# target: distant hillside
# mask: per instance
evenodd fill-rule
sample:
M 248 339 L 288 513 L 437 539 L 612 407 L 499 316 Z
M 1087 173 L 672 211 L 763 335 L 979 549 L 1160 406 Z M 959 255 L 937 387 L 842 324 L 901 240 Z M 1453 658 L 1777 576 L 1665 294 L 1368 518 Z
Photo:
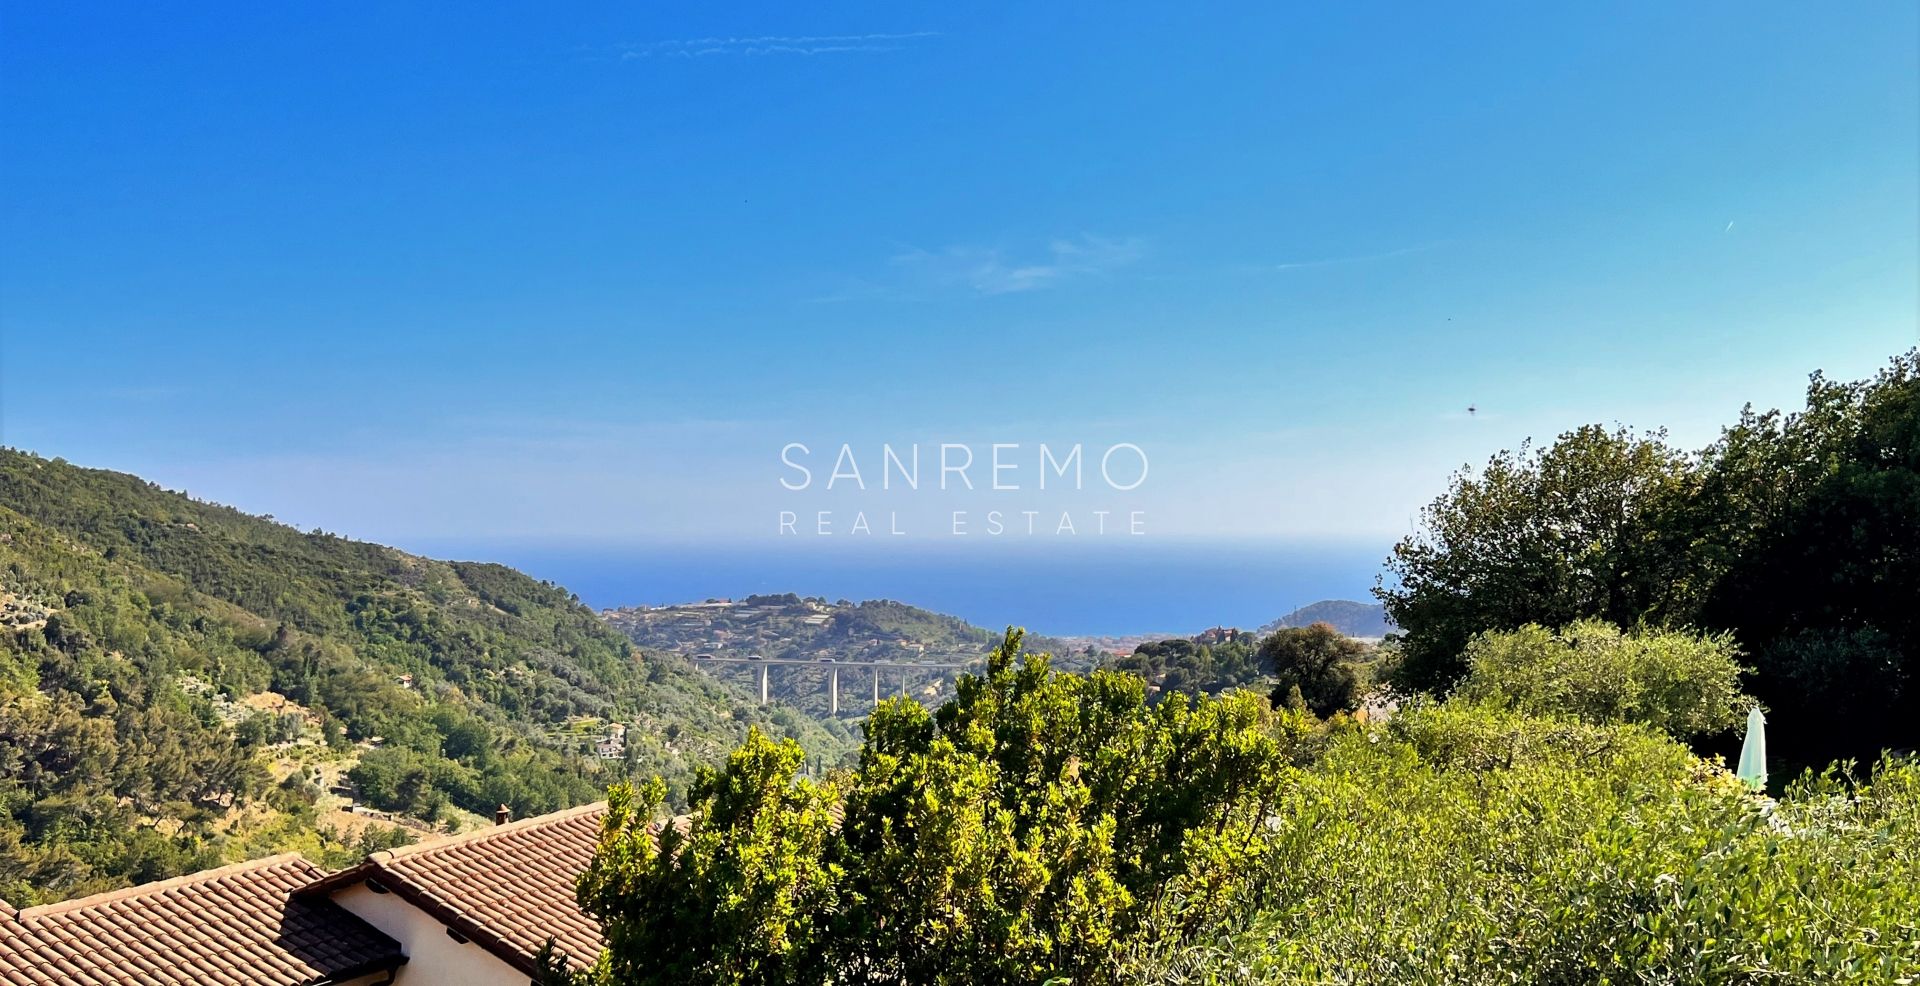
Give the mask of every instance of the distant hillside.
M 867 662 L 946 663 L 970 664 L 982 659 L 1002 637 L 1002 631 L 975 627 L 960 619 L 894 601 L 832 602 L 788 593 L 656 607 L 621 608 L 603 611 L 602 618 L 646 651 L 690 656 L 749 657 L 819 661 L 826 658 L 842 665 Z M 827 669 L 782 667 L 773 672 L 769 682 L 775 698 L 815 715 L 826 715 L 828 705 L 822 691 Z M 931 702 L 949 695 L 956 672 L 931 670 L 912 676 L 913 694 Z M 842 670 L 843 714 L 863 714 L 869 703 L 852 701 L 871 688 L 871 680 L 849 679 Z M 1028 636 L 1028 649 L 1054 652 L 1068 667 L 1075 662 L 1075 649 L 1052 637 Z M 757 671 L 749 667 L 698 664 L 712 673 L 757 689 Z M 900 682 L 890 677 L 882 681 L 884 690 L 898 692 Z
M 308 533 L 165 490 L 137 478 L 0 448 L 0 896 L 18 906 L 288 848 L 326 858 L 350 848 L 327 833 L 336 785 L 411 824 L 453 825 L 506 803 L 520 816 L 586 801 L 629 772 L 663 773 L 680 789 L 697 765 L 718 760 L 756 722 L 837 760 L 849 739 L 789 713 L 775 722 L 736 691 L 674 658 L 646 656 L 563 589 L 495 564 L 438 561 L 325 533 Z
M 1363 638 L 1382 638 L 1394 629 L 1386 619 L 1381 604 L 1346 600 L 1323 600 L 1302 607 L 1260 628 L 1258 632 L 1262 637 L 1282 628 L 1307 626 L 1319 622 L 1326 622 L 1347 636 Z

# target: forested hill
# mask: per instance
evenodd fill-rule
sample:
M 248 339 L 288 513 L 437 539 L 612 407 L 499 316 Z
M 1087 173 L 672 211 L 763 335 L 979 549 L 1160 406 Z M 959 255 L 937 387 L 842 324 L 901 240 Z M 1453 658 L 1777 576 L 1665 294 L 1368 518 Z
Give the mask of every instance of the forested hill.
M 1347 636 L 1361 638 L 1376 638 L 1385 636 L 1393 631 L 1393 626 L 1385 617 L 1383 605 L 1376 603 L 1366 603 L 1348 600 L 1323 600 L 1300 608 L 1261 628 L 1257 633 L 1263 637 L 1279 629 L 1311 626 L 1315 623 L 1326 623 Z
M 761 712 L 678 657 L 646 657 L 564 590 L 496 564 L 437 561 L 324 533 L 309 533 L 175 493 L 133 477 L 0 448 L 0 895 L 16 906 L 291 847 L 323 855 L 344 849 L 323 830 L 334 788 L 415 822 L 446 826 L 505 802 L 522 816 L 588 800 L 629 771 L 662 773 L 676 783 L 739 742 Z M 770 730 L 794 735 L 830 756 L 842 741 L 797 716 Z
M 839 661 L 948 661 L 964 663 L 980 660 L 1001 640 L 1002 633 L 970 625 L 959 618 L 888 600 L 838 601 L 787 593 L 662 606 L 620 608 L 604 611 L 602 617 L 647 650 L 685 654 L 710 653 L 716 656 L 815 659 L 829 657 Z M 1031 636 L 1034 649 L 1068 650 L 1068 644 L 1045 637 Z
M 891 600 L 836 601 L 787 593 L 674 605 L 609 609 L 601 616 L 648 652 L 738 658 L 758 657 L 848 664 L 865 662 L 968 664 L 980 663 L 1004 634 L 971 625 L 962 619 Z M 828 715 L 824 669 L 788 668 L 769 679 L 772 692 L 781 700 L 816 716 Z M 931 704 L 948 697 L 958 672 L 929 670 L 911 678 L 908 686 L 916 697 Z M 1032 649 L 1054 654 L 1057 666 L 1083 668 L 1092 665 L 1093 657 L 1063 641 L 1036 635 L 1027 638 Z M 758 672 L 747 666 L 702 663 L 703 670 L 753 686 Z M 865 715 L 867 704 L 848 702 L 846 716 Z

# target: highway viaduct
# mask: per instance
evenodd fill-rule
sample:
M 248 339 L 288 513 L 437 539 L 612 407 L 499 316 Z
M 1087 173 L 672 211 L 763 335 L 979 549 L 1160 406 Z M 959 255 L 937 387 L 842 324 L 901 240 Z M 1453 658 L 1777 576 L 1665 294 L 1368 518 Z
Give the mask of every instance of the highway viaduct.
M 778 665 L 815 667 L 829 670 L 828 685 L 830 714 L 838 714 L 840 690 L 840 674 L 842 670 L 872 670 L 872 700 L 877 705 L 881 695 L 882 670 L 896 670 L 900 672 L 900 696 L 908 693 L 910 673 L 916 671 L 958 670 L 967 666 L 959 663 L 925 662 L 841 662 L 831 659 L 762 658 L 758 657 L 718 657 L 701 653 L 694 658 L 697 663 L 708 664 L 756 665 L 759 669 L 760 704 L 764 706 L 770 701 L 769 687 L 771 666 Z

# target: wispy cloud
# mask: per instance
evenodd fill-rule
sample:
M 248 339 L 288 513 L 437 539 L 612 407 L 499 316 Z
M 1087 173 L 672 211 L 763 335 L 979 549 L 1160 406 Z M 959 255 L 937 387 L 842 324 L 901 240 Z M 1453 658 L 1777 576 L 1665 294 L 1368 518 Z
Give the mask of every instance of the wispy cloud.
M 1424 252 L 1432 249 L 1439 244 L 1425 244 L 1369 254 L 1323 258 L 1280 263 L 1272 265 L 1273 270 L 1294 270 L 1365 263 L 1390 259 Z
M 960 288 L 986 296 L 1040 290 L 1077 278 L 1105 275 L 1138 261 L 1145 253 L 1145 241 L 1134 237 L 1116 239 L 1084 234 L 1078 237 L 1052 240 L 1044 250 L 1018 255 L 1001 249 L 972 246 L 952 246 L 936 251 L 914 249 L 895 256 L 890 265 L 912 283 L 944 288 Z
M 620 48 L 623 59 L 661 58 L 689 58 L 715 56 L 815 55 L 847 53 L 896 51 L 938 36 L 938 32 L 923 32 L 785 36 L 773 35 L 676 39 L 625 45 Z

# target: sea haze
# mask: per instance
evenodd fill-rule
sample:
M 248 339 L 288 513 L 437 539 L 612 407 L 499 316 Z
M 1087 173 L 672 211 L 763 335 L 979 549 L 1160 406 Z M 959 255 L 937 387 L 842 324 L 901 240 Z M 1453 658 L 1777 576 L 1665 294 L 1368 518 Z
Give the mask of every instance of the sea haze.
M 1191 633 L 1214 625 L 1259 626 L 1310 602 L 1325 599 L 1367 600 L 1390 545 L 1361 543 L 1227 543 L 1156 539 L 1137 543 L 1074 545 L 1042 542 L 986 545 L 905 545 L 898 547 L 847 547 L 807 542 L 715 546 L 445 541 L 406 544 L 407 549 L 438 557 L 501 562 L 570 588 L 593 608 L 676 603 L 786 591 L 835 600 L 893 599 L 995 628 L 1011 624 L 1054 635 L 1121 635 L 1147 633 Z

